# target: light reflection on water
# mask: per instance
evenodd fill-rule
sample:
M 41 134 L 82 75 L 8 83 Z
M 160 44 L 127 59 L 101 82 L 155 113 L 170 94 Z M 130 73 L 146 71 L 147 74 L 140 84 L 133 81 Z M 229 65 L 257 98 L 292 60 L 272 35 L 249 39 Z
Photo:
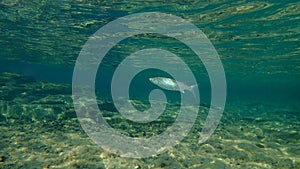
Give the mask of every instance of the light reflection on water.
M 71 95 L 71 85 L 61 85 L 58 83 L 71 84 L 74 64 L 82 47 L 90 36 L 102 26 L 115 19 L 133 13 L 155 11 L 169 13 L 179 16 L 198 26 L 213 44 L 220 55 L 226 74 L 228 94 L 224 116 L 219 128 L 207 144 L 199 145 L 188 139 L 169 153 L 152 159 L 133 161 L 129 168 L 136 168 L 136 163 L 143 167 L 152 165 L 158 168 L 164 166 L 165 156 L 172 162 L 179 163 L 181 167 L 202 166 L 216 165 L 211 168 L 222 168 L 220 160 L 232 167 L 240 166 L 245 169 L 248 164 L 252 168 L 265 166 L 271 168 L 290 168 L 299 166 L 299 135 L 300 75 L 300 4 L 297 0 L 277 1 L 235 1 L 219 0 L 205 1 L 197 0 L 191 1 L 185 0 L 155 1 L 150 0 L 132 1 L 106 0 L 102 1 L 78 0 L 0 0 L 0 72 L 14 72 L 35 77 L 27 79 L 13 74 L 1 74 L 0 110 L 0 125 L 4 146 L 0 148 L 0 169 L 2 164 L 16 168 L 14 165 L 25 165 L 20 161 L 24 160 L 31 166 L 31 160 L 23 158 L 34 151 L 31 147 L 18 141 L 28 139 L 47 159 L 40 158 L 43 164 L 35 164 L 40 168 L 49 159 L 51 165 L 69 165 L 73 159 L 83 160 L 84 166 L 92 159 L 76 155 L 76 153 L 93 155 L 99 159 L 99 151 L 104 160 L 99 163 L 110 164 L 114 168 L 119 168 L 124 159 L 107 155 L 93 146 L 89 139 L 83 140 L 86 135 L 80 134 L 80 126 L 73 131 L 71 130 L 77 122 L 70 120 L 75 117 Z M 209 78 L 203 64 L 186 48 L 173 40 L 154 35 L 145 35 L 144 37 L 136 36 L 116 46 L 103 61 L 103 66 L 96 80 L 96 91 L 109 118 L 120 129 L 127 126 L 112 114 L 116 113 L 110 101 L 110 81 L 114 70 L 124 57 L 138 50 L 159 46 L 180 56 L 197 73 L 196 77 L 199 84 L 202 106 L 208 107 L 210 100 L 210 89 Z M 150 82 L 144 83 L 152 75 L 162 75 L 157 72 L 149 70 L 150 74 L 139 74 L 132 83 L 131 91 L 133 98 L 139 106 L 146 109 L 148 105 L 136 100 L 147 101 L 149 92 L 153 87 Z M 47 115 L 52 117 L 52 113 L 63 121 L 57 121 L 59 127 L 55 128 L 52 124 L 35 129 L 30 121 L 29 124 L 34 134 L 23 133 L 25 124 L 9 126 L 9 121 L 22 120 L 22 115 L 31 119 L 31 114 L 47 122 Z M 176 98 L 180 93 L 165 92 L 172 98 Z M 51 132 L 55 129 L 62 130 L 63 134 Z M 143 66 L 143 62 L 136 62 L 134 66 Z M 202 121 L 206 114 L 202 111 L 200 115 Z M 45 145 L 53 145 L 44 152 Z M 89 151 L 82 153 L 80 148 Z M 158 129 L 164 129 L 157 123 Z M 48 158 L 51 152 L 54 158 Z M 196 137 L 194 132 L 189 137 Z M 59 157 L 56 150 L 61 150 Z M 125 159 L 126 164 L 132 160 Z M 45 118 L 38 113 L 44 113 Z M 37 82 L 34 79 L 46 82 Z
M 267 89 L 295 99 L 293 92 L 299 93 L 299 89 L 296 84 L 300 84 L 299 65 L 299 29 L 299 18 L 300 4 L 296 1 L 273 2 L 217 1 L 206 3 L 199 1 L 171 1 L 167 2 L 137 1 L 66 1 L 30 1 L 14 0 L 16 1 L 0 1 L 0 8 L 1 32 L 0 37 L 1 55 L 1 71 L 17 72 L 36 77 L 37 79 L 56 82 L 70 82 L 74 62 L 86 40 L 98 29 L 110 21 L 127 14 L 139 12 L 156 11 L 174 14 L 188 20 L 199 27 L 213 43 L 221 58 L 224 66 L 228 82 L 235 85 L 239 91 L 248 92 L 247 88 L 256 88 L 260 91 Z M 138 50 L 142 47 L 146 48 L 152 46 L 149 44 L 160 44 L 159 37 L 150 37 L 143 42 L 138 39 L 141 37 L 136 37 L 131 40 L 115 49 L 105 63 L 107 67 L 115 68 L 118 64 L 118 55 L 129 54 L 133 51 Z M 176 42 L 164 39 L 164 46 L 189 61 L 190 65 L 197 63 L 188 51 L 180 46 L 174 48 Z M 199 81 L 205 76 L 203 83 L 207 83 L 207 76 L 205 70 L 199 75 Z M 268 88 L 273 84 L 279 84 L 276 89 Z M 229 87 L 233 94 L 238 92 L 233 88 Z M 202 63 L 194 65 L 194 67 L 203 67 Z M 256 92 L 257 96 L 264 94 L 261 92 Z M 66 65 L 70 68 L 65 69 Z

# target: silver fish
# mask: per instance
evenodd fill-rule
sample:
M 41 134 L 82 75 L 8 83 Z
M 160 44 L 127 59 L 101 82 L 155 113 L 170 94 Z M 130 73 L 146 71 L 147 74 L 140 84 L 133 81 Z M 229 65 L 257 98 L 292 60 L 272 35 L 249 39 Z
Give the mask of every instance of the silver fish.
M 180 91 L 181 93 L 185 93 L 185 91 L 190 91 L 195 97 L 194 88 L 198 86 L 197 84 L 189 86 L 182 82 L 172 79 L 164 77 L 153 77 L 148 79 L 154 84 L 158 86 L 163 89 L 167 90 L 176 91 Z

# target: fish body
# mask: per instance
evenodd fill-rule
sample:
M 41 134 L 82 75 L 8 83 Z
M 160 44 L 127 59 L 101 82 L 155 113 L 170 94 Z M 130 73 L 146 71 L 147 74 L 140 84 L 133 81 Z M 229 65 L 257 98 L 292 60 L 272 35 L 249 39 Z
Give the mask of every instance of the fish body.
M 176 91 L 180 91 L 181 93 L 185 93 L 185 91 L 189 91 L 193 93 L 194 96 L 195 94 L 193 88 L 197 86 L 198 85 L 194 85 L 190 86 L 185 84 L 185 83 L 178 81 L 175 80 L 170 78 L 162 77 L 153 77 L 148 79 L 154 84 L 158 86 L 163 89 L 167 90 Z

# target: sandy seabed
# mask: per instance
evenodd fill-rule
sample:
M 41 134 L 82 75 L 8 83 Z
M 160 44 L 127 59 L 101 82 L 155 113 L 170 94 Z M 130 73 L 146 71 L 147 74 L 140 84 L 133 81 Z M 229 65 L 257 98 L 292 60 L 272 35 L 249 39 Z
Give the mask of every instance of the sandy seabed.
M 93 142 L 82 129 L 74 111 L 70 97 L 69 88 L 65 86 L 39 82 L 13 74 L 5 74 L 0 76 L 1 89 L 0 144 L 0 168 L 108 168 L 122 168 L 126 169 L 153 168 L 157 169 L 162 168 L 204 168 L 216 169 L 227 168 L 283 168 L 292 169 L 300 168 L 300 110 L 292 106 L 280 107 L 271 104 L 238 102 L 231 102 L 227 107 L 220 124 L 209 140 L 202 144 L 198 144 L 199 133 L 207 111 L 207 107 L 202 107 L 194 126 L 186 138 L 176 146 L 164 153 L 149 158 L 137 159 L 125 158 L 106 152 L 98 145 Z M 139 134 L 127 121 L 123 121 L 109 109 L 110 103 L 102 102 L 108 115 L 106 119 L 112 123 L 120 130 L 126 126 L 131 129 L 131 133 Z M 152 132 L 158 132 L 159 127 L 154 128 Z M 144 129 L 140 126 L 139 131 Z

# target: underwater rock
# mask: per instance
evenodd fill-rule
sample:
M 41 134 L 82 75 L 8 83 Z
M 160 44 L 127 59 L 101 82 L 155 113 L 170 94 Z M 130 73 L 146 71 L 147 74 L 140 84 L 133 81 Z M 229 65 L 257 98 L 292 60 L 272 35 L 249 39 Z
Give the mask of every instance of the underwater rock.
M 2 73 L 0 76 L 0 82 L 2 85 L 0 88 L 0 96 L 1 116 L 4 116 L 5 119 L 14 120 L 12 119 L 20 120 L 20 119 L 32 121 L 53 121 L 63 117 L 70 117 L 71 112 L 75 112 L 69 110 L 74 110 L 72 101 L 71 96 L 71 86 L 69 85 L 46 83 L 35 81 L 32 77 L 28 77 L 22 76 L 18 74 L 8 73 Z M 68 112 L 68 115 L 61 116 L 64 112 Z M 71 117 L 75 117 L 72 114 Z
M 232 147 L 230 144 L 229 146 L 225 148 L 222 152 L 222 154 L 226 154 L 227 157 L 237 160 L 246 161 L 244 160 L 249 160 L 249 153 L 251 152 L 239 149 L 235 148 L 237 147 Z
M 280 159 L 277 164 L 276 167 L 277 168 L 287 168 L 292 169 L 293 167 L 293 163 L 291 159 L 283 158 L 285 159 Z
M 190 168 L 195 169 L 230 169 L 230 167 L 228 166 L 223 162 L 219 160 L 207 160 L 201 165 L 195 165 L 190 167 Z
M 114 105 L 113 102 L 105 101 L 99 104 L 100 111 L 101 110 L 103 110 L 113 112 L 117 112 L 117 110 Z
M 0 155 L 0 163 L 5 161 L 6 157 L 4 155 Z

